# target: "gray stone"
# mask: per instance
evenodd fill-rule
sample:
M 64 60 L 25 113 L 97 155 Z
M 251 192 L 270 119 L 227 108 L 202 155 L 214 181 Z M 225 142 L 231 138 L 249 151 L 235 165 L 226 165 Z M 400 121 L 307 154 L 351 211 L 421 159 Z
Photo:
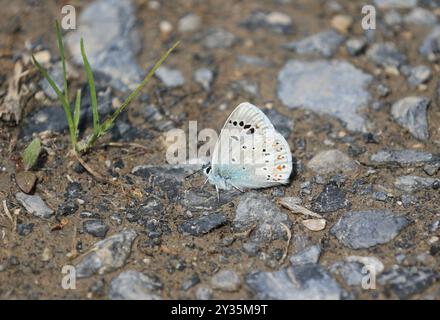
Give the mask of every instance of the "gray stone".
M 191 211 L 212 211 L 229 202 L 235 197 L 241 193 L 237 190 L 228 190 L 220 192 L 218 196 L 216 192 L 211 192 L 206 188 L 201 188 L 199 189 L 192 189 L 184 191 L 181 203 L 184 207 Z
M 397 188 L 402 191 L 404 191 L 410 193 L 416 192 L 424 189 L 428 189 L 433 187 L 434 183 L 440 181 L 439 179 L 436 179 L 428 177 L 422 177 L 410 175 L 406 175 L 408 176 L 403 176 L 397 177 L 394 183 L 396 187 Z
M 401 201 L 404 208 L 408 208 L 409 206 L 414 205 L 419 202 L 416 196 L 407 194 L 403 194 L 402 196 L 401 194 Z
M 365 117 L 358 112 L 369 103 L 370 95 L 366 88 L 372 80 L 372 76 L 367 74 L 345 61 L 317 61 L 309 62 L 297 60 L 289 60 L 278 74 L 278 84 L 277 93 L 280 100 L 288 107 L 292 109 L 299 108 L 304 108 L 318 113 L 332 116 L 337 118 L 343 122 L 350 131 L 366 131 L 365 121 Z
M 375 163 L 389 165 L 398 164 L 404 166 L 410 166 L 427 163 L 431 163 L 439 157 L 427 152 L 405 149 L 402 150 L 382 150 L 374 154 L 370 158 L 370 160 Z
M 53 215 L 54 211 L 46 205 L 39 195 L 28 195 L 19 191 L 15 196 L 20 203 L 26 210 L 28 212 L 36 217 L 44 219 L 48 219 Z
M 205 68 L 200 68 L 195 71 L 193 76 L 194 80 L 198 83 L 207 91 L 209 91 L 214 80 L 214 73 L 211 69 Z
M 336 211 L 345 208 L 350 205 L 350 202 L 346 199 L 344 191 L 335 183 L 329 183 L 324 187 L 323 191 L 319 194 L 317 198 L 313 200 L 312 205 L 312 210 L 316 212 L 323 213 L 328 213 Z
M 202 44 L 205 49 L 222 49 L 220 48 L 226 49 L 231 47 L 238 41 L 237 37 L 233 34 L 221 28 L 212 28 L 202 35 Z
M 389 10 L 384 16 L 384 22 L 388 25 L 394 27 L 396 27 L 402 24 L 403 20 L 403 18 L 400 13 L 395 10 Z
M 109 228 L 102 220 L 88 220 L 83 222 L 83 227 L 84 231 L 91 235 L 95 237 L 104 238 L 108 232 Z
M 396 237 L 403 228 L 409 224 L 409 221 L 404 217 L 385 210 L 366 210 L 364 211 L 354 211 L 346 213 L 330 230 L 331 234 L 335 236 L 342 243 L 346 246 L 352 249 L 363 249 L 386 243 Z
M 199 300 L 211 300 L 212 298 L 212 291 L 210 288 L 202 286 L 201 286 L 197 288 L 196 293 L 196 299 Z
M 349 286 L 361 286 L 363 278 L 367 275 L 362 273 L 362 270 L 364 266 L 362 263 L 357 262 L 353 262 L 341 261 L 342 262 L 337 262 L 330 267 L 330 272 L 341 276 Z
M 385 9 L 395 8 L 400 9 L 407 8 L 411 8 L 416 6 L 418 0 L 374 0 L 374 4 L 380 8 Z
M 237 58 L 237 63 L 242 64 L 248 64 L 260 67 L 269 67 L 273 64 L 272 63 L 262 58 L 254 56 L 244 55 L 239 55 Z
M 217 273 L 211 278 L 211 284 L 213 288 L 218 289 L 223 291 L 232 292 L 239 290 L 239 289 L 241 285 L 241 280 L 239 275 L 235 272 L 231 270 L 222 270 Z
M 160 66 L 156 71 L 155 75 L 169 88 L 175 88 L 184 85 L 185 81 L 184 77 L 180 71 L 176 69 L 172 69 L 164 66 Z
M 227 222 L 226 218 L 223 214 L 219 213 L 210 213 L 212 214 L 191 219 L 184 222 L 179 226 L 179 231 L 184 234 L 196 236 L 200 236 L 208 233 L 212 230 L 222 226 Z
M 201 18 L 198 15 L 191 13 L 188 14 L 180 18 L 178 24 L 178 30 L 183 33 L 197 31 L 200 27 L 202 22 Z
M 409 130 L 410 133 L 416 138 L 425 142 L 429 137 L 427 118 L 427 109 L 430 102 L 429 98 L 416 96 L 412 96 L 401 99 L 393 104 L 391 110 L 391 114 L 396 122 L 400 124 L 403 127 Z
M 260 95 L 258 82 L 257 82 L 253 80 L 243 79 L 244 80 L 239 80 L 235 81 L 232 83 L 232 87 L 236 90 L 244 92 L 254 97 L 259 97 Z
M 419 47 L 419 52 L 429 60 L 431 61 L 435 61 L 437 60 L 440 53 L 440 26 L 435 26 L 432 30 L 425 38 L 421 44 L 420 49 Z
M 427 66 L 421 65 L 422 66 L 412 67 L 407 77 L 407 80 L 409 84 L 413 87 L 415 87 L 421 84 L 425 83 L 429 81 L 432 75 L 432 73 L 431 69 Z
M 294 121 L 288 117 L 279 112 L 276 109 L 272 108 L 270 109 L 264 109 L 262 110 L 270 120 L 274 126 L 277 131 L 285 138 L 288 139 L 294 127 Z
M 348 40 L 347 40 L 345 46 L 346 44 L 347 52 L 352 56 L 356 56 L 362 53 L 366 47 L 367 46 L 367 42 L 365 38 L 352 38 Z
M 439 171 L 440 167 L 440 161 L 438 162 L 436 162 L 425 164 L 423 168 L 423 171 L 430 176 L 432 176 L 436 174 Z
M 414 8 L 406 15 L 404 19 L 405 23 L 410 24 L 418 25 L 431 26 L 437 23 L 437 18 L 435 14 L 429 10 L 423 8 L 417 7 L 415 8 Z
M 61 64 L 57 64 L 52 66 L 51 67 L 48 71 L 48 73 L 57 86 L 60 88 L 62 93 L 64 92 L 63 86 L 64 80 L 63 70 Z M 56 93 L 45 78 L 43 76 L 39 82 L 40 87 L 42 88 L 46 96 L 50 98 L 51 100 L 55 100 L 59 98 L 58 97 Z
M 320 257 L 321 251 L 321 247 L 318 243 L 318 245 L 313 245 L 305 248 L 298 252 L 294 255 L 289 258 L 290 263 L 294 266 L 297 265 L 311 264 L 315 264 L 318 263 Z
M 85 254 L 81 257 L 76 265 L 76 276 L 79 278 L 84 278 L 89 277 L 95 274 L 102 274 L 116 270 L 124 265 L 131 252 L 131 247 L 134 240 L 137 236 L 137 233 L 133 230 L 124 230 L 98 242 Z
M 357 170 L 357 164 L 348 156 L 342 152 L 336 149 L 331 149 L 333 150 L 322 151 L 317 154 L 307 163 L 307 167 L 313 171 L 319 174 L 324 174 L 335 173 L 339 172 L 348 173 Z
M 320 266 L 316 264 L 305 264 L 290 267 L 273 272 L 257 272 L 246 275 L 246 283 L 258 298 L 265 300 L 269 299 L 286 300 L 338 300 L 342 298 L 343 292 L 336 280 L 324 269 Z
M 256 192 L 248 192 L 241 196 L 240 201 L 237 207 L 235 216 L 233 222 L 233 227 L 240 231 L 244 231 L 256 225 L 256 227 L 252 234 L 252 239 L 257 242 L 263 242 L 277 239 L 281 239 L 287 236 L 285 228 L 280 224 L 284 224 L 289 229 L 291 225 L 291 222 L 286 214 L 264 195 Z
M 259 28 L 267 29 L 275 33 L 285 34 L 289 34 L 293 33 L 293 25 L 292 20 L 287 14 L 280 12 L 275 12 L 254 11 L 247 19 L 240 23 L 240 25 L 251 30 L 255 30 Z
M 135 88 L 142 78 L 143 71 L 136 62 L 136 56 L 141 48 L 140 36 L 135 27 L 136 18 L 134 9 L 130 0 L 97 0 L 92 2 L 82 10 L 77 22 L 78 29 L 66 35 L 66 46 L 72 54 L 73 61 L 78 64 L 82 64 L 82 58 L 80 50 L 80 39 L 84 37 L 84 43 L 88 59 L 95 72 L 101 72 L 111 77 L 111 83 L 116 89 L 127 91 Z
M 332 57 L 337 51 L 339 47 L 344 41 L 345 37 L 341 35 L 333 29 L 323 31 L 316 34 L 308 37 L 301 40 L 291 42 L 284 45 L 284 48 L 295 52 L 299 54 L 318 54 L 324 57 Z
M 160 300 L 161 296 L 160 292 L 162 288 L 162 284 L 157 277 L 145 274 L 133 270 L 129 270 L 121 273 L 113 279 L 110 284 L 109 294 L 109 298 L 113 300 Z
M 189 175 L 194 173 L 202 168 L 202 164 L 179 164 L 177 165 L 164 165 L 160 166 L 152 165 L 142 165 L 136 166 L 132 169 L 131 173 L 137 176 L 139 176 L 145 179 L 149 179 L 152 177 L 160 177 L 168 179 L 174 179 L 181 182 Z
M 372 196 L 374 200 L 381 201 L 385 202 L 388 198 L 387 193 L 380 191 L 376 191 L 377 192 L 373 192 Z
M 389 42 L 385 43 L 376 43 L 371 46 L 367 51 L 367 57 L 373 62 L 377 65 L 384 67 L 392 67 L 399 68 L 405 63 L 407 59 L 405 55 L 399 52 L 395 45 L 392 43 Z
M 416 294 L 422 292 L 428 288 L 439 279 L 438 273 L 430 269 L 423 267 L 418 268 L 416 267 L 402 267 L 396 266 L 391 270 L 384 273 L 379 277 L 378 282 L 383 285 L 384 285 L 400 299 L 407 299 Z
M 190 289 L 196 285 L 200 283 L 200 278 L 197 273 L 193 273 L 190 277 L 183 281 L 181 285 L 181 289 L 184 291 L 186 291 Z

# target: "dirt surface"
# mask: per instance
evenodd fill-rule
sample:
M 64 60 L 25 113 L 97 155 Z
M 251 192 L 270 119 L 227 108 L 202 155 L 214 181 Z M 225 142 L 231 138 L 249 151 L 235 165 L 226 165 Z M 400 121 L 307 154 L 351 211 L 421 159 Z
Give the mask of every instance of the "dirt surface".
M 168 88 L 156 77 L 145 90 L 144 100 L 137 100 L 128 109 L 122 120 L 136 130 L 136 134 L 120 137 L 110 133 L 83 157 L 87 164 L 112 182 L 101 183 L 84 170 L 70 154 L 68 132 L 33 133 L 42 138 L 45 152 L 34 172 L 38 178 L 33 194 L 38 195 L 57 213 L 65 202 L 74 201 L 78 206 L 74 213 L 45 220 L 28 213 L 15 197 L 19 189 L 14 178 L 20 169 L 20 154 L 32 138 L 20 135 L 24 122 L 34 111 L 47 106 L 59 106 L 57 102 L 48 98 L 39 101 L 35 96 L 39 89 L 39 75 L 29 63 L 24 67 L 32 73 L 25 78 L 35 93 L 25 102 L 22 119 L 19 124 L 2 122 L 0 129 L 0 195 L 19 224 L 33 224 L 32 232 L 21 236 L 2 213 L 0 220 L 0 299 L 108 299 L 111 280 L 127 269 L 155 275 L 163 283 L 159 295 L 163 299 L 194 299 L 200 286 L 210 288 L 212 299 L 259 298 L 258 293 L 246 284 L 246 276 L 252 272 L 276 271 L 290 266 L 289 257 L 296 253 L 303 242 L 321 245 L 320 266 L 327 270 L 335 263 L 353 255 L 378 257 L 387 272 L 397 265 L 403 268 L 429 268 L 434 276 L 430 283 L 402 298 L 439 298 L 438 274 L 439 270 L 438 229 L 428 232 L 429 226 L 440 219 L 438 188 L 428 188 L 414 193 L 416 200 L 405 208 L 400 197 L 405 193 L 395 188 L 394 178 L 405 175 L 427 176 L 422 166 L 391 166 L 371 163 L 370 156 L 383 149 L 410 149 L 438 154 L 440 139 L 440 110 L 436 98 L 439 65 L 423 58 L 418 52 L 421 41 L 432 28 L 424 26 L 406 26 L 392 35 L 386 35 L 379 28 L 374 42 L 392 41 L 413 65 L 428 65 L 432 71 L 431 79 L 421 88 L 409 87 L 404 75 L 388 74 L 368 60 L 365 53 L 352 57 L 342 44 L 332 58 L 347 61 L 374 77 L 367 89 L 371 94 L 370 103 L 365 109 L 366 119 L 374 125 L 369 134 L 350 131 L 336 118 L 302 109 L 288 109 L 277 96 L 277 76 L 286 61 L 293 58 L 309 61 L 327 58 L 305 56 L 283 49 L 284 44 L 330 28 L 332 18 L 338 14 L 352 16 L 353 24 L 347 37 L 364 35 L 360 25 L 362 1 L 339 1 L 341 8 L 335 12 L 323 1 L 165 1 L 155 10 L 148 1 L 135 1 L 136 27 L 141 37 L 142 48 L 137 57 L 141 69 L 147 69 L 177 38 L 182 41 L 177 51 L 170 56 L 165 66 L 179 69 L 185 78 L 185 84 L 175 89 Z M 138 165 L 166 165 L 164 133 L 142 117 L 147 104 L 156 104 L 172 127 L 186 129 L 190 120 L 197 120 L 198 129 L 209 128 L 219 130 L 231 111 L 242 101 L 249 101 L 260 107 L 274 109 L 295 123 L 287 139 L 298 167 L 290 185 L 256 191 L 269 197 L 290 218 L 292 239 L 283 238 L 259 243 L 261 253 L 254 256 L 244 251 L 243 245 L 250 242 L 252 230 L 237 231 L 232 224 L 242 195 L 237 194 L 224 204 L 218 205 L 214 186 L 205 183 L 204 174 L 198 173 L 184 179 L 174 195 L 165 190 L 174 184 L 167 181 L 156 184 L 131 172 Z M 2 13 L 0 28 L 0 99 L 4 98 L 8 88 L 8 79 L 13 75 L 15 62 L 30 53 L 24 43 L 39 43 L 50 52 L 55 62 L 58 55 L 52 24 L 65 2 L 1 1 Z M 305 216 L 289 212 L 275 201 L 280 197 L 302 197 L 302 206 L 309 208 L 323 190 L 323 186 L 336 175 L 323 175 L 325 183 L 319 183 L 319 175 L 307 167 L 307 163 L 322 150 L 337 149 L 349 155 L 358 164 L 355 172 L 342 173 L 342 188 L 350 205 L 325 214 L 326 229 L 315 232 L 307 229 L 301 222 Z M 125 264 L 113 271 L 77 280 L 75 290 L 62 289 L 63 266 L 76 264 L 100 239 L 85 232 L 80 212 L 94 212 L 109 229 L 106 238 L 128 228 L 138 233 Z M 347 212 L 371 209 L 388 210 L 412 221 L 395 238 L 383 244 L 356 250 L 343 245 L 329 230 Z M 409 95 L 430 97 L 431 101 L 428 111 L 429 139 L 420 142 L 393 120 L 390 112 L 390 104 Z M 255 10 L 283 12 L 292 18 L 293 31 L 285 34 L 275 33 L 263 27 L 251 30 L 240 25 Z M 365 290 L 360 286 L 350 286 L 339 274 L 331 273 L 344 292 L 340 298 L 363 299 L 397 299 L 400 293 L 385 283 L 378 283 L 376 290 Z M 185 235 L 179 228 L 187 220 L 210 212 L 221 212 L 227 219 L 226 224 L 200 236 Z M 152 237 L 145 224 L 128 221 L 129 211 L 142 212 L 142 207 L 152 196 L 159 201 L 163 209 L 156 219 L 162 231 L 160 237 Z M 237 36 L 237 42 L 231 48 L 207 50 L 200 43 L 196 34 L 210 27 L 222 27 Z M 191 210 L 181 201 L 189 191 L 207 192 L 214 197 L 212 210 Z M 230 291 L 214 289 L 210 279 L 220 270 L 234 270 L 240 279 L 237 289 Z M 208 92 L 193 80 L 193 71 L 202 66 L 215 70 L 215 79 Z M 177 28 L 179 19 L 190 12 L 202 18 L 199 31 L 181 33 Z M 353 185 L 358 179 L 387 194 L 386 201 L 377 201 L 370 195 L 354 190 Z M 236 63 L 238 55 L 258 56 L 269 62 L 269 67 Z M 233 82 L 249 79 L 258 83 L 258 95 L 234 88 Z M 71 181 L 81 184 L 80 201 L 65 196 Z M 161 35 L 159 24 L 166 19 L 174 27 L 169 37 Z M 111 88 L 111 103 L 123 100 L 127 93 Z M 73 87 L 85 85 L 85 76 L 80 67 L 76 67 L 80 77 L 72 80 Z M 200 281 L 185 291 L 181 285 L 196 274 Z M 381 98 L 375 89 L 379 83 L 387 86 L 391 93 Z M 78 16 L 86 6 L 87 1 L 74 1 Z M 377 110 L 370 105 L 376 100 L 385 105 Z M 354 146 L 363 150 L 360 154 L 350 153 Z M 310 182 L 310 192 L 304 192 L 304 182 Z M 382 21 L 385 10 L 379 10 L 378 21 Z M 120 215 L 120 224 L 113 218 L 116 213 Z M 429 8 L 438 18 L 438 9 Z M 111 141 L 116 142 L 115 146 L 103 145 Z M 399 9 L 405 15 L 410 9 Z M 288 258 L 279 259 L 285 251 Z M 431 178 L 438 179 L 438 171 Z M 111 87 L 103 81 L 102 87 Z

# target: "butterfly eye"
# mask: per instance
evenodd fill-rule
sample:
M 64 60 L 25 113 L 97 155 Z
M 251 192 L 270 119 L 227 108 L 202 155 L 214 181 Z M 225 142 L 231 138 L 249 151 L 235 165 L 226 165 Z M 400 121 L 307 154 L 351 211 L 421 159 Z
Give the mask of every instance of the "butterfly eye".
M 210 166 L 205 169 L 206 174 L 209 174 L 211 170 L 211 167 Z

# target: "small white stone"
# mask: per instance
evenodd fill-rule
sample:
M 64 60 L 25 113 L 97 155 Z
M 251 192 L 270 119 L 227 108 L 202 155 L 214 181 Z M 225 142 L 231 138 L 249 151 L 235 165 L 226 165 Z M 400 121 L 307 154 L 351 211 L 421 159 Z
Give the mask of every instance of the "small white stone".
M 302 221 L 303 225 L 308 229 L 312 231 L 320 231 L 324 229 L 326 225 L 326 220 L 324 219 L 308 219 Z

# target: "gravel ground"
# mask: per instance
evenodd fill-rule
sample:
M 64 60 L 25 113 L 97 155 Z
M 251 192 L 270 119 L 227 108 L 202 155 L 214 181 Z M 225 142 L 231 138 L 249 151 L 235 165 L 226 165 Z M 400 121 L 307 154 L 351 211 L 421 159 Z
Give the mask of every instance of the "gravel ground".
M 109 0 L 75 1 L 77 30 L 64 33 L 71 87 L 82 88 L 80 127 L 88 134 L 92 121 L 86 79 L 80 64 L 79 40 L 82 35 L 95 74 L 100 116 L 105 117 L 119 104 L 163 52 L 180 38 L 181 44 L 157 72 L 153 80 L 105 138 L 83 158 L 89 166 L 112 182 L 98 181 L 70 154 L 65 115 L 50 87 L 30 63 L 30 52 L 34 52 L 58 83 L 62 84 L 62 71 L 51 21 L 59 17 L 63 2 L 1 1 L 3 18 L 0 24 L 0 198 L 2 205 L 0 219 L 0 299 L 439 299 L 440 219 L 440 81 L 440 3 L 428 0 L 374 0 L 377 13 L 376 29 L 364 31 L 361 26 L 363 1 L 284 0 L 262 1 L 179 1 Z M 187 130 L 189 121 L 197 120 L 198 131 L 208 127 L 219 131 L 231 111 L 244 100 L 261 107 L 290 145 L 295 164 L 290 185 L 250 191 L 222 191 L 218 199 L 215 187 L 205 182 L 200 165 L 171 165 L 166 162 L 166 132 L 174 128 Z M 37 135 L 42 140 L 44 151 L 33 171 L 24 172 L 20 160 L 21 151 Z M 66 288 L 66 277 L 75 269 L 75 288 Z M 21 86 L 12 85 L 17 78 Z

